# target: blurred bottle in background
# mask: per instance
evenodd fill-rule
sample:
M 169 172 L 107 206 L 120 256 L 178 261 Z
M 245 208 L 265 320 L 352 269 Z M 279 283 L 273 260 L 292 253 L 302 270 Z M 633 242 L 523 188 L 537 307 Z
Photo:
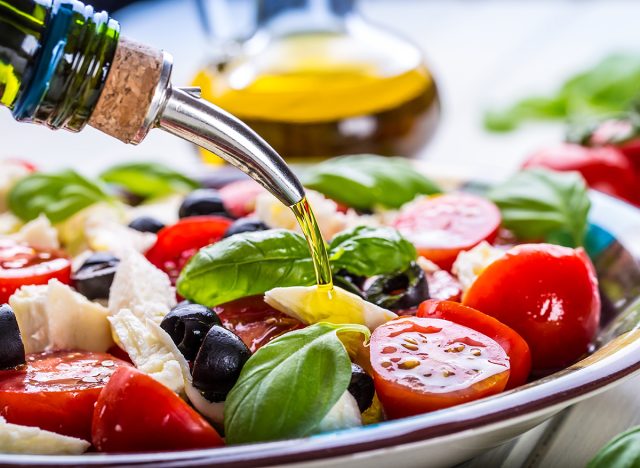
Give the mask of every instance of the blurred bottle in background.
M 371 152 L 380 154 L 412 156 L 421 149 L 431 136 L 439 117 L 439 104 L 436 86 L 420 51 L 410 43 L 367 22 L 357 14 L 353 0 L 197 0 L 203 25 L 213 39 L 212 60 L 197 75 L 194 84 L 201 87 L 204 97 L 245 121 L 288 160 L 308 160 L 344 154 Z M 253 25 L 247 18 L 255 18 Z

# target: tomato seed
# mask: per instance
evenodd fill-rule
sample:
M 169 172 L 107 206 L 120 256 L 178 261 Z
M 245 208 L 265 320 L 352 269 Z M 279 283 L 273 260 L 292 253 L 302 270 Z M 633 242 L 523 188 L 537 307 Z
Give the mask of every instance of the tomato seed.
M 383 361 L 381 364 L 381 365 L 383 368 L 387 368 L 393 365 L 392 364 L 392 363 L 388 361 Z
M 481 354 L 481 350 L 480 350 L 476 348 L 475 348 L 471 350 L 471 354 L 473 354 L 475 356 L 480 356 Z
M 385 354 L 390 354 L 396 352 L 397 350 L 395 347 L 391 346 L 387 346 L 382 349 L 382 353 Z
M 417 360 L 410 359 L 412 360 L 407 360 L 399 364 L 398 367 L 405 370 L 412 369 L 420 365 L 420 362 Z
M 405 339 L 404 337 L 404 341 L 411 344 L 417 345 L 419 343 L 416 340 L 410 337 L 406 337 Z
M 408 343 L 402 343 L 402 346 L 409 350 L 413 351 L 417 351 L 419 349 L 417 345 Z

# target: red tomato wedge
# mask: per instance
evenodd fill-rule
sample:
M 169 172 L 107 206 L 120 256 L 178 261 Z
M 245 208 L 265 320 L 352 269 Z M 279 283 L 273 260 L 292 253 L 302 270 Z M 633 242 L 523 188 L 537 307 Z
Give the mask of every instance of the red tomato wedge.
M 146 254 L 147 259 L 154 265 L 168 274 L 174 284 L 183 268 L 191 257 L 201 248 L 220 240 L 232 221 L 226 218 L 218 216 L 195 216 L 182 219 L 175 224 L 159 230 L 156 242 Z
M 238 335 L 253 353 L 270 341 L 288 332 L 302 328 L 304 324 L 296 319 L 286 315 L 265 303 L 262 296 L 251 296 L 226 303 L 212 308 L 218 315 L 224 327 Z
M 479 311 L 455 302 L 447 301 L 427 300 L 420 305 L 417 316 L 420 317 L 444 319 L 480 332 L 497 342 L 505 351 L 509 357 L 510 367 L 510 376 L 505 389 L 511 389 L 526 383 L 531 369 L 531 355 L 529 347 L 524 339 L 516 332 L 496 319 Z
M 115 372 L 99 396 L 93 417 L 92 438 L 93 445 L 101 452 L 134 452 L 180 450 L 216 447 L 224 445 L 223 440 L 211 425 L 175 393 L 149 376 L 132 367 L 122 367 Z
M 533 370 L 544 373 L 564 367 L 574 362 L 586 352 L 596 332 L 600 314 L 600 301 L 597 278 L 592 263 L 581 248 L 575 249 L 547 244 L 524 244 L 508 250 L 505 255 L 487 266 L 467 291 L 463 299 L 464 304 L 494 317 L 520 334 L 527 342 L 531 350 Z
M 252 180 L 241 180 L 226 185 L 219 190 L 220 195 L 223 201 L 224 206 L 228 213 L 238 218 L 244 217 L 250 214 L 255 210 L 256 198 L 261 194 L 267 192 L 264 188 L 256 182 Z
M 419 254 L 432 261 L 445 270 L 450 270 L 453 263 L 460 252 L 471 248 L 484 240 L 491 242 L 495 239 L 502 220 L 498 208 L 490 201 L 484 198 L 468 194 L 453 193 L 449 194 L 427 197 L 423 198 L 406 206 L 392 223 L 406 238 L 414 244 Z
M 456 405 L 501 392 L 506 386 L 509 376 L 509 360 L 503 348 L 495 341 L 479 332 L 446 320 L 416 317 L 404 317 L 387 322 L 375 330 L 371 336 L 370 352 L 375 388 L 387 416 L 392 419 L 415 415 Z
M 11 423 L 37 427 L 54 432 L 91 441 L 91 426 L 94 407 L 102 388 L 117 369 L 128 364 L 106 353 L 60 351 L 51 353 L 32 354 L 27 356 L 26 366 L 17 370 L 0 371 L 0 415 Z
M 57 279 L 66 284 L 70 284 L 71 264 L 69 259 L 60 252 L 37 249 L 16 242 L 8 238 L 2 238 L 0 242 L 0 304 L 8 302 L 9 298 L 16 290 L 25 285 L 37 285 L 46 284 L 52 279 Z

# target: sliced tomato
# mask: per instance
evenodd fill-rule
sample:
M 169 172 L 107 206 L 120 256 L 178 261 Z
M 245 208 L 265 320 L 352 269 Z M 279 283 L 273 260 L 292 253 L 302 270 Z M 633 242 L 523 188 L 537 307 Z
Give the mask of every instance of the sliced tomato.
M 256 182 L 252 180 L 241 180 L 229 184 L 221 188 L 219 192 L 226 210 L 232 215 L 237 218 L 241 218 L 251 214 L 255 210 L 256 198 L 261 194 L 267 192 L 264 188 Z
M 218 216 L 195 216 L 182 219 L 175 224 L 159 230 L 156 242 L 146 254 L 147 259 L 154 265 L 168 274 L 174 284 L 183 268 L 191 257 L 201 248 L 220 240 L 232 221 L 226 218 Z
M 456 405 L 501 392 L 506 386 L 509 376 L 509 360 L 505 351 L 496 341 L 473 329 L 441 319 L 414 317 L 403 317 L 388 322 L 375 330 L 371 336 L 370 352 L 375 388 L 387 416 L 393 419 L 419 414 Z
M 461 251 L 470 249 L 482 241 L 492 242 L 496 237 L 501 221 L 500 213 L 497 207 L 487 199 L 468 194 L 453 193 L 444 195 L 425 197 L 406 206 L 392 223 L 406 238 L 414 244 L 419 254 L 432 261 L 445 270 L 450 270 L 457 256 Z
M 122 367 L 115 372 L 101 393 L 95 407 L 92 431 L 92 442 L 99 451 L 108 452 L 136 452 L 178 450 L 218 447 L 224 444 L 218 433 L 203 418 L 175 393 L 151 377 L 132 367 Z
M 494 317 L 515 330 L 526 340 L 531 350 L 533 370 L 544 373 L 565 367 L 574 362 L 587 352 L 596 332 L 600 314 L 600 301 L 597 278 L 592 263 L 581 248 L 575 249 L 547 244 L 524 244 L 510 249 L 500 258 L 485 268 L 467 291 L 463 299 L 464 304 Z
M 417 315 L 418 317 L 437 318 L 444 319 L 480 332 L 497 342 L 505 351 L 509 357 L 510 367 L 510 376 L 505 389 L 511 389 L 526 383 L 531 369 L 531 355 L 529 347 L 524 339 L 516 332 L 496 319 L 479 311 L 456 302 L 432 300 L 427 300 L 420 305 Z
M 252 296 L 233 301 L 217 306 L 213 309 L 218 315 L 224 327 L 238 335 L 253 353 L 265 344 L 283 334 L 304 327 L 303 323 L 280 312 L 264 302 L 263 296 Z
M 0 238 L 0 303 L 6 303 L 14 292 L 22 286 L 47 284 L 52 279 L 57 279 L 66 284 L 70 284 L 71 268 L 71 262 L 61 251 L 37 249 L 17 242 L 9 238 Z
M 106 353 L 60 351 L 60 352 L 34 354 L 28 355 L 26 365 L 21 369 L 0 371 L 0 415 L 11 423 L 37 427 L 54 432 L 91 441 L 91 425 L 94 406 L 102 388 L 117 369 L 128 364 Z

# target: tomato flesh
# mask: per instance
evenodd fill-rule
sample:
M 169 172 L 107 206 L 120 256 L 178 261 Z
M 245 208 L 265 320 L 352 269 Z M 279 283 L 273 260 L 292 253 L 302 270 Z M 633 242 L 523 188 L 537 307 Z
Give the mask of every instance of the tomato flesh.
M 509 360 L 503 348 L 495 341 L 479 332 L 446 320 L 416 317 L 404 317 L 390 321 L 378 328 L 372 333 L 370 349 L 375 389 L 387 416 L 392 419 L 414 415 L 449 407 L 501 392 L 506 386 L 509 376 Z
M 70 284 L 71 268 L 71 261 L 60 252 L 37 249 L 16 242 L 8 238 L 1 238 L 0 243 L 0 304 L 8 302 L 9 298 L 16 290 L 25 285 L 39 285 L 46 284 L 52 279 L 57 279 L 66 284 Z
M 510 376 L 505 389 L 511 389 L 526 383 L 531 369 L 531 352 L 525 340 L 516 332 L 496 319 L 479 311 L 455 302 L 448 301 L 428 300 L 420 305 L 417 316 L 422 317 L 445 319 L 457 324 L 462 325 L 477 331 L 489 337 L 498 343 L 508 355 L 510 364 Z
M 305 327 L 303 323 L 296 319 L 288 316 L 270 306 L 263 300 L 263 296 L 252 296 L 233 301 L 214 307 L 214 311 L 218 314 L 223 326 L 240 337 L 250 350 L 254 352 L 272 340 L 288 332 Z
M 600 301 L 597 278 L 590 260 L 581 248 L 575 249 L 547 244 L 524 244 L 511 249 L 503 256 L 485 268 L 468 290 L 463 299 L 464 304 L 494 317 L 520 334 L 527 342 L 531 350 L 533 369 L 539 373 L 545 373 L 565 367 L 585 354 L 596 333 L 600 314 Z
M 0 371 L 0 413 L 8 422 L 22 425 L 39 427 L 50 431 L 87 440 L 91 440 L 91 424 L 94 406 L 102 389 L 117 369 L 128 364 L 106 353 L 60 351 L 51 353 L 41 353 L 28 355 L 26 365 L 21 369 Z
M 392 223 L 406 238 L 414 244 L 419 254 L 435 263 L 441 268 L 449 271 L 458 254 L 462 251 L 470 249 L 482 241 L 492 242 L 497 235 L 501 220 L 500 212 L 496 206 L 488 200 L 473 195 L 452 193 L 450 194 L 426 197 L 405 207 Z
M 182 450 L 223 446 L 223 441 L 216 431 L 194 410 L 175 393 L 149 376 L 131 367 L 122 367 L 115 372 L 101 393 L 95 407 L 91 440 L 97 449 L 104 452 L 132 452 Z

